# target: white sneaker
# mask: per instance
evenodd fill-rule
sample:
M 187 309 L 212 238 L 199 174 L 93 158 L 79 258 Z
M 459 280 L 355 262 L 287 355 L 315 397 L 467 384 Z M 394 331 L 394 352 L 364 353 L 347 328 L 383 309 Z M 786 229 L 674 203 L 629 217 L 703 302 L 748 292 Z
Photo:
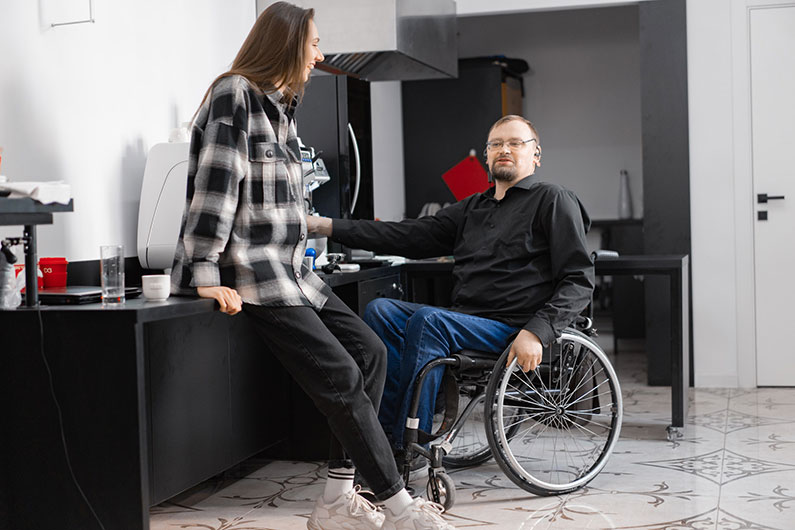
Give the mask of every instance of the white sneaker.
M 307 529 L 312 530 L 376 530 L 381 529 L 384 519 L 384 514 L 380 512 L 378 508 L 359 494 L 361 487 L 357 486 L 328 505 L 321 494 L 317 500 L 313 511 L 307 523 Z
M 456 530 L 453 526 L 443 519 L 441 515 L 444 509 L 441 505 L 417 497 L 402 513 L 395 515 L 389 510 L 385 510 L 386 516 L 383 525 L 383 530 Z

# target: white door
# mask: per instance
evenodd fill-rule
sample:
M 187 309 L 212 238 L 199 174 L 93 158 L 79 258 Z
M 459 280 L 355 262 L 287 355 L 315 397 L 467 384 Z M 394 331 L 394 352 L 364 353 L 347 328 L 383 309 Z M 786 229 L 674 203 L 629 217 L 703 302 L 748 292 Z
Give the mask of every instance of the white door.
M 750 10 L 751 105 L 752 117 L 752 165 L 755 209 L 754 234 L 757 382 L 758 386 L 795 386 L 795 251 L 795 5 L 755 8 Z M 761 194 L 769 196 L 767 203 L 760 200 Z

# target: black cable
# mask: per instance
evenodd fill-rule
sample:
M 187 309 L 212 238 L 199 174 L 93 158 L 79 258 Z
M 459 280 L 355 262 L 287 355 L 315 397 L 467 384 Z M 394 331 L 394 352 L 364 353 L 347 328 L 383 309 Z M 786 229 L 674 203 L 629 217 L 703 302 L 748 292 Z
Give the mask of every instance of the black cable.
M 70 456 L 69 456 L 63 423 L 61 408 L 57 399 L 55 392 L 52 374 L 50 367 L 45 354 L 43 322 L 41 314 L 41 307 L 37 304 L 36 308 L 38 317 L 40 336 L 40 351 L 48 376 L 50 392 L 57 411 L 61 440 L 67 466 L 73 482 L 80 494 L 86 504 L 102 530 L 106 530 L 79 483 L 72 467 Z

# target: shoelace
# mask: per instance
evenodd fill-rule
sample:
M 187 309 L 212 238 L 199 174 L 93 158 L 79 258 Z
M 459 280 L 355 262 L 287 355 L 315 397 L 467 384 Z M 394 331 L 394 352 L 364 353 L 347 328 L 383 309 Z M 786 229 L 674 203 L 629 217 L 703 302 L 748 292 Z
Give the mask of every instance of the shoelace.
M 430 501 L 423 501 L 419 507 L 423 514 L 429 517 L 433 521 L 444 521 L 441 515 L 444 511 L 443 506 L 437 503 Z
M 365 513 L 370 512 L 379 512 L 378 508 L 372 503 L 362 496 L 360 495 L 361 487 L 360 485 L 356 485 L 352 491 L 350 496 L 349 509 L 350 513 L 355 516 L 359 514 L 360 510 Z

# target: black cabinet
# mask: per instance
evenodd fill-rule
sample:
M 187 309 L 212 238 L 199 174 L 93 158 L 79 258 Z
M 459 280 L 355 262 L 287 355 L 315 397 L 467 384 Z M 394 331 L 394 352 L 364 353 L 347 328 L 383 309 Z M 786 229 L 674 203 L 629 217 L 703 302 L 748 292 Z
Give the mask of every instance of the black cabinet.
M 454 202 L 455 198 L 441 178 L 442 174 L 466 157 L 471 149 L 475 149 L 479 158 L 483 152 L 489 128 L 500 117 L 507 114 L 522 114 L 522 78 L 512 73 L 500 62 L 481 59 L 464 59 L 459 61 L 459 78 L 402 82 L 402 96 L 405 170 L 406 216 L 417 217 L 423 205 L 429 202 Z

